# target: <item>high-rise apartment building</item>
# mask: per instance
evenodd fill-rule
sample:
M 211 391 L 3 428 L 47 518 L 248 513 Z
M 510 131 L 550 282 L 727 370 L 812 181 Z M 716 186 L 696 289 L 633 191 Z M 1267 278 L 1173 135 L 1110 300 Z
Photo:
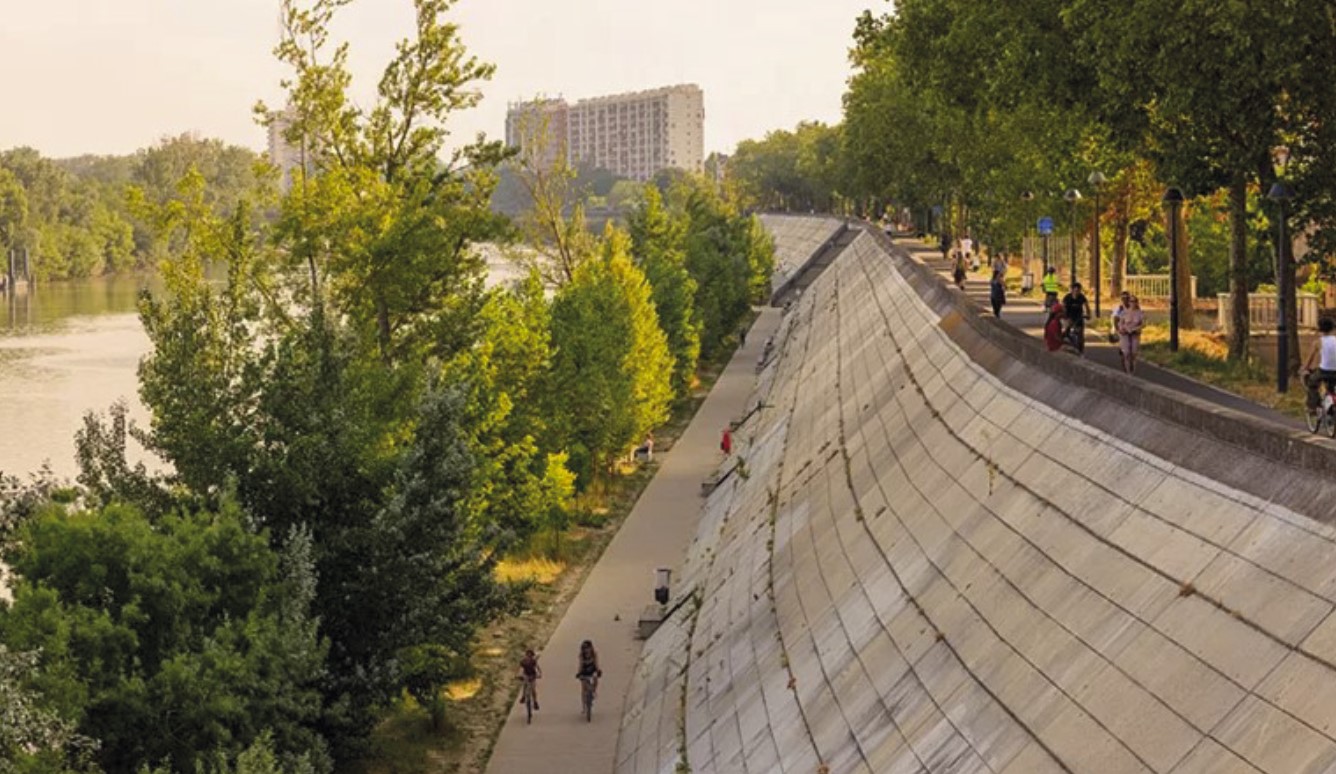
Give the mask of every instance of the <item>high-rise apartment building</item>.
M 293 122 L 293 112 L 290 108 L 283 111 L 277 111 L 271 114 L 268 129 L 268 148 L 269 162 L 279 169 L 281 176 L 280 185 L 282 191 L 287 192 L 291 188 L 294 178 L 294 171 L 303 168 L 309 173 L 312 169 L 309 149 L 299 144 L 295 146 L 288 140 L 287 134 Z
M 511 105 L 507 118 L 507 143 L 522 148 L 526 134 L 532 134 L 535 126 L 546 126 L 550 139 L 564 137 L 564 149 L 570 162 L 608 170 L 622 177 L 644 181 L 666 167 L 695 172 L 702 171 L 704 156 L 704 109 L 702 89 L 695 85 L 678 85 L 651 90 L 586 99 L 569 106 L 564 100 L 541 100 Z

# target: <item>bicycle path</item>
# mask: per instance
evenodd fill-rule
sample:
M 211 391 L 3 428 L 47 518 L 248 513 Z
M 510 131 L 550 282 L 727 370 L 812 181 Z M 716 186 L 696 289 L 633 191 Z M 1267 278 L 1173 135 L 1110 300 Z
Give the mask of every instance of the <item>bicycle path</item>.
M 538 686 L 540 709 L 527 726 L 523 706 L 515 702 L 486 768 L 493 774 L 563 774 L 570 772 L 599 774 L 613 771 L 623 704 L 643 643 L 634 637 L 640 612 L 653 601 L 654 571 L 660 567 L 672 568 L 676 579 L 702 509 L 699 484 L 715 470 L 722 458 L 719 447 L 721 429 L 744 412 L 755 383 L 755 365 L 767 338 L 779 327 L 780 310 L 765 308 L 690 423 L 671 449 L 656 456 L 660 468 L 592 571 L 539 656 L 544 675 Z M 581 716 L 580 684 L 575 678 L 579 643 L 586 638 L 595 642 L 603 674 L 590 723 Z
M 1136 377 L 1179 392 L 1292 429 L 1303 427 L 1302 421 L 1227 391 L 1144 361 L 1139 361 L 1136 368 Z M 1000 318 L 1019 330 L 1039 339 L 1043 338 L 1044 314 L 1041 301 L 1009 295 Z M 1117 346 L 1109 344 L 1091 332 L 1087 339 L 1085 354 L 1087 360 L 1109 368 L 1122 370 L 1121 358 Z M 950 283 L 949 273 L 941 263 L 941 251 L 912 239 L 896 239 L 895 243 L 929 266 L 934 268 Z M 985 274 L 968 274 L 965 293 L 986 313 L 992 314 L 988 301 L 988 278 Z M 1113 309 L 1104 309 L 1103 314 L 1107 316 Z

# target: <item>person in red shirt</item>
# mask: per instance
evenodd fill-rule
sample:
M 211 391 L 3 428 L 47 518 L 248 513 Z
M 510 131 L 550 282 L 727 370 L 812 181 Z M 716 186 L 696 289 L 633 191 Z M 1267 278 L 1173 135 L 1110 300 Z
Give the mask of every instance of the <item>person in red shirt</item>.
M 723 452 L 726 456 L 731 454 L 731 448 L 732 444 L 731 437 L 731 428 L 725 427 L 722 432 L 720 447 Z
M 1048 351 L 1053 352 L 1062 349 L 1062 321 L 1064 313 L 1064 307 L 1060 304 L 1054 304 L 1049 310 L 1049 314 L 1044 327 L 1044 340 Z

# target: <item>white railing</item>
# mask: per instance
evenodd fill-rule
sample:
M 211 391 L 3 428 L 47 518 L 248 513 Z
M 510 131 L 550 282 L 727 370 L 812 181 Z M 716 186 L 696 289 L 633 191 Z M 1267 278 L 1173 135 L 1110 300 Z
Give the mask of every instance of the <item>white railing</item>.
M 1277 320 L 1277 294 L 1249 293 L 1249 331 L 1255 334 L 1274 332 Z M 1298 322 L 1299 328 L 1313 329 L 1317 327 L 1320 310 L 1320 298 L 1314 293 L 1297 293 Z M 1218 295 L 1218 329 L 1225 333 L 1229 332 L 1232 315 L 1232 298 L 1230 294 L 1222 293 Z
M 1157 274 L 1155 275 L 1129 275 L 1124 278 L 1124 290 L 1142 299 L 1169 299 L 1171 287 L 1171 274 Z M 1193 275 L 1190 279 L 1190 298 L 1198 298 L 1197 277 Z

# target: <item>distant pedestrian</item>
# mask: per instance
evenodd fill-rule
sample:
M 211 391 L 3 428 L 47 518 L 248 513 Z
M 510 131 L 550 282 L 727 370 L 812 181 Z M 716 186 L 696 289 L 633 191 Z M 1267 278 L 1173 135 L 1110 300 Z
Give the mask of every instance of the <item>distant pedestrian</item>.
M 732 445 L 731 432 L 731 428 L 725 427 L 722 432 L 720 448 L 726 457 L 731 454 Z
M 747 326 L 744 324 L 739 327 L 738 335 L 739 339 L 739 346 L 744 347 L 746 343 L 747 330 Z
M 1009 263 L 1004 253 L 999 253 L 993 257 L 991 264 L 993 273 L 1000 273 L 1004 282 L 1009 269 Z
M 1140 307 L 1138 298 L 1134 295 L 1129 297 L 1128 306 L 1118 318 L 1118 330 L 1120 338 L 1120 351 L 1125 372 L 1129 374 L 1134 374 L 1139 347 L 1140 338 L 1144 324 L 1144 315 Z
M 1006 302 L 1006 292 L 1004 280 L 1004 274 L 994 271 L 990 284 L 990 301 L 995 318 L 1000 318 L 1000 314 L 1002 307 Z
M 1128 307 L 1131 294 L 1125 290 L 1120 293 L 1120 303 L 1112 313 L 1112 324 L 1109 336 L 1109 342 L 1115 344 L 1120 342 L 1118 325 L 1121 317 Z
M 959 289 L 965 290 L 966 268 L 963 256 L 958 250 L 954 255 L 953 278 L 954 282 Z

